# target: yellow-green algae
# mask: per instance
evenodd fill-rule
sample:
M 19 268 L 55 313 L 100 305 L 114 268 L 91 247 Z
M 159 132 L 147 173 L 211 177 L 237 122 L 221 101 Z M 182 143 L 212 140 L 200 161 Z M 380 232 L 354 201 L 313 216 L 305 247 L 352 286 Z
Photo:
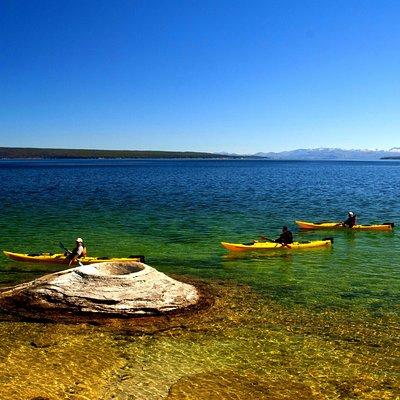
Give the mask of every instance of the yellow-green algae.
M 379 317 L 353 312 L 346 313 L 336 310 L 310 311 L 300 305 L 287 308 L 270 299 L 263 298 L 247 286 L 221 282 L 208 282 L 215 297 L 215 304 L 203 312 L 152 319 L 113 320 L 108 326 L 74 325 L 16 322 L 3 322 L 0 326 L 0 398 L 14 400 L 39 398 L 52 400 L 61 399 L 75 400 L 86 399 L 141 399 L 319 399 L 323 400 L 346 399 L 396 399 L 400 397 L 399 380 L 399 358 L 398 318 L 395 313 Z

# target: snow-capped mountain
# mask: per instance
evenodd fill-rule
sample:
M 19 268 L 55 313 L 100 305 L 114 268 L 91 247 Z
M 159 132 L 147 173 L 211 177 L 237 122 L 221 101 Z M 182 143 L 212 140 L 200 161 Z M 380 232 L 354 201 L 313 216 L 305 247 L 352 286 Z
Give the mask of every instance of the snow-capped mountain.
M 394 147 L 389 150 L 380 150 L 376 149 L 372 150 L 368 149 L 354 149 L 348 150 L 337 148 L 327 148 L 305 149 L 299 149 L 291 151 L 275 152 L 261 152 L 254 154 L 254 156 L 265 157 L 270 159 L 313 160 L 378 160 L 384 157 L 399 156 L 400 152 L 400 147 Z

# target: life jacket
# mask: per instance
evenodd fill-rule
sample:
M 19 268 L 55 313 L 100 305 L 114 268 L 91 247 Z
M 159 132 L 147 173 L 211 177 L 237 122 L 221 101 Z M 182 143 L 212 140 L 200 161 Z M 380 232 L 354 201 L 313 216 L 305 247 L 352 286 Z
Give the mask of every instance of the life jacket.
M 82 257 L 86 257 L 87 255 L 87 248 L 84 244 L 83 246 L 83 250 L 81 256 Z
M 77 257 L 79 258 L 86 257 L 87 253 L 87 249 L 85 245 L 82 242 L 82 249 L 83 247 L 82 253 Z M 77 249 L 79 248 L 74 249 L 74 250 L 72 254 L 77 255 Z

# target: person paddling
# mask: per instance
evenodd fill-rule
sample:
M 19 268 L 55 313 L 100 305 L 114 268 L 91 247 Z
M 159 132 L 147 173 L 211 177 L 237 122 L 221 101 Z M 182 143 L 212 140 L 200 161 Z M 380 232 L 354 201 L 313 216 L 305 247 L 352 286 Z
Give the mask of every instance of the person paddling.
M 281 235 L 275 240 L 274 241 L 275 243 L 279 243 L 283 245 L 287 245 L 293 243 L 293 237 L 292 233 L 288 228 L 287 226 L 283 226 Z
M 349 227 L 347 228 L 352 228 L 356 223 L 357 216 L 351 211 L 349 211 L 348 214 L 348 218 L 344 221 L 342 222 L 342 226 Z
M 76 240 L 75 248 L 71 251 L 67 250 L 67 260 L 69 260 L 69 266 L 70 266 L 79 259 L 86 256 L 87 254 L 87 250 L 82 238 L 78 237 Z

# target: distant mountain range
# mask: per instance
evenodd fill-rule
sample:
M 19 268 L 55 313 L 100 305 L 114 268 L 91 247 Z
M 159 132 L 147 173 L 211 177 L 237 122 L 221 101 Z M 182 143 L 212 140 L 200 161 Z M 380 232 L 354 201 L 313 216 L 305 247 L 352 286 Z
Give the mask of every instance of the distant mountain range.
M 388 150 L 364 150 L 358 149 L 346 150 L 338 148 L 327 148 L 305 149 L 299 149 L 291 151 L 275 152 L 260 152 L 252 155 L 258 157 L 263 157 L 276 160 L 368 160 L 391 159 L 400 159 L 400 147 L 394 147 Z
M 215 159 L 257 159 L 286 160 L 361 160 L 400 159 L 400 147 L 394 147 L 388 150 L 347 150 L 336 148 L 299 149 L 291 151 L 277 152 L 260 152 L 253 154 L 242 154 L 221 152 L 215 153 L 164 151 L 113 150 L 66 149 L 30 148 L 20 148 L 0 147 L 0 159 L 14 159 L 18 158 L 25 159 L 29 158 L 33 159 L 74 158 L 163 158 L 192 158 Z

